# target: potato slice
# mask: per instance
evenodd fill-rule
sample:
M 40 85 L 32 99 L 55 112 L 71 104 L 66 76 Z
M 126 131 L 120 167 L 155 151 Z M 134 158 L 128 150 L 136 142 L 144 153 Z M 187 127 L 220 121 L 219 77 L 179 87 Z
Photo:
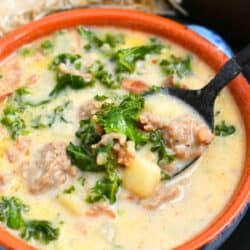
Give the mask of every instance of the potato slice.
M 123 186 L 131 192 L 143 198 L 147 197 L 152 195 L 156 188 L 159 184 L 160 183 L 161 173 L 160 169 L 157 164 L 151 161 L 147 160 L 141 156 L 136 156 L 136 158 L 135 159 L 131 161 L 130 165 L 124 170 L 123 177 Z
M 69 194 L 61 194 L 57 196 L 57 199 L 61 205 L 71 213 L 75 215 L 82 215 L 85 213 L 86 209 L 86 205 L 84 205 L 84 202 L 80 200 L 77 196 Z

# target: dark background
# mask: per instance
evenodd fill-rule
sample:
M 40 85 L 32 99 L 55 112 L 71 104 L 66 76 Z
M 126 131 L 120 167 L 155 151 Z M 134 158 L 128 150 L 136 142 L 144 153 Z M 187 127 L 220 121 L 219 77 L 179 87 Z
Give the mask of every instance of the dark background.
M 236 52 L 245 46 L 250 42 L 250 0 L 183 0 L 184 4 L 184 8 L 189 12 L 189 16 L 185 17 L 178 15 L 174 18 L 181 22 L 199 24 L 212 29 L 223 37 L 233 49 Z M 220 250 L 250 250 L 250 206 L 249 210 L 240 224 L 231 236 L 220 248 Z M 245 74 L 250 83 L 250 64 L 246 71 Z

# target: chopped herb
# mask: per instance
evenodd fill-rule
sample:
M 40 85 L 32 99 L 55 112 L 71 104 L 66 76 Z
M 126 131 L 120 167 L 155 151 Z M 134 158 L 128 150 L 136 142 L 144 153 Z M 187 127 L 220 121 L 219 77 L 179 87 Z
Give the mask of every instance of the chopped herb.
M 118 85 L 117 81 L 113 78 L 112 74 L 105 70 L 104 66 L 100 61 L 96 61 L 89 69 L 89 72 L 92 73 L 93 77 L 97 80 L 103 85 L 108 88 L 117 88 L 118 86 Z
M 21 230 L 21 237 L 27 240 L 34 239 L 43 243 L 49 243 L 49 242 L 57 239 L 59 235 L 59 228 L 53 228 L 49 221 L 41 220 L 25 220 L 23 214 L 28 211 L 28 207 L 19 199 L 15 197 L 2 197 L 0 201 L 0 221 L 5 223 L 9 228 L 17 230 Z
M 214 115 L 214 116 L 218 116 L 221 112 L 220 110 L 217 110 Z
M 92 150 L 85 146 L 81 145 L 79 146 L 72 143 L 71 143 L 67 146 L 66 151 L 70 158 L 72 163 L 73 164 L 83 171 L 87 171 L 96 172 L 103 171 L 103 168 L 97 165 L 95 159 L 95 155 L 92 151 Z
M 15 197 L 9 197 L 11 198 L 3 197 L 2 197 L 0 201 L 0 221 L 5 222 L 8 227 L 12 229 L 19 229 L 24 226 L 24 220 L 22 214 L 24 212 L 27 210 L 27 206 L 23 204 L 21 200 Z
M 168 153 L 164 144 L 161 133 L 159 130 L 157 130 L 150 133 L 150 142 L 151 142 L 153 146 L 151 147 L 151 151 L 153 152 L 157 152 L 158 154 L 158 164 L 161 164 L 165 162 L 168 163 L 170 163 L 175 160 L 176 156 L 173 154 Z
M 139 95 L 130 94 L 123 99 L 121 103 L 117 106 L 113 104 L 104 104 L 101 109 L 97 114 L 97 119 L 100 124 L 104 129 L 106 133 L 116 132 L 118 133 L 125 134 L 129 139 L 134 141 L 138 145 L 142 145 L 146 143 L 148 139 L 145 133 L 144 133 L 138 128 L 137 123 L 138 115 L 144 106 L 144 97 Z
M 50 92 L 49 96 L 53 96 L 57 95 L 62 91 L 69 87 L 73 89 L 81 89 L 88 86 L 91 86 L 95 83 L 91 80 L 86 80 L 80 75 L 76 75 L 68 73 L 65 73 L 59 72 L 58 67 L 61 63 L 65 64 L 70 67 L 72 67 L 75 69 L 79 69 L 80 66 L 81 68 L 81 62 L 78 60 L 82 57 L 80 55 L 76 54 L 63 53 L 56 56 L 53 60 L 49 67 L 50 70 L 52 70 L 56 71 L 56 85 L 52 91 Z
M 11 138 L 15 139 L 17 136 L 27 134 L 28 132 L 26 128 L 26 124 L 21 115 L 27 107 L 27 103 L 24 100 L 24 96 L 30 93 L 28 91 L 26 88 L 18 88 L 9 99 L 6 105 L 3 110 L 3 113 L 1 117 L 1 122 L 8 130 L 11 137 Z
M 96 95 L 95 94 L 94 99 L 98 101 L 103 101 L 107 99 L 108 99 L 108 97 L 104 95 Z
M 114 59 L 116 63 L 116 71 L 119 72 L 125 72 L 132 73 L 135 71 L 136 63 L 139 60 L 143 60 L 147 54 L 157 54 L 161 53 L 162 45 L 158 44 L 153 44 L 151 45 L 147 45 L 134 47 L 125 49 L 121 49 L 116 52 L 113 56 Z
M 1 75 L 0 73 L 0 79 L 4 78 L 3 77 L 2 73 Z
M 88 201 L 86 202 L 93 203 L 98 201 L 102 201 L 109 200 L 112 205 L 116 200 L 116 195 L 118 191 L 119 187 L 121 183 L 121 180 L 118 175 L 114 172 L 113 173 L 108 175 L 97 181 L 94 187 L 92 188 L 90 193 L 86 200 Z
M 31 127 L 36 129 L 52 127 L 56 122 L 57 121 L 67 123 L 69 122 L 65 119 L 64 114 L 65 111 L 68 107 L 70 103 L 69 100 L 62 105 L 60 105 L 54 108 L 52 113 L 50 114 L 46 114 L 45 116 L 39 115 L 32 119 L 31 123 Z
M 33 53 L 34 55 L 34 49 L 30 48 L 24 48 L 20 51 L 20 55 L 23 57 L 27 57 L 32 55 Z
M 175 75 L 180 79 L 187 75 L 192 73 L 191 62 L 191 58 L 189 55 L 184 58 L 177 57 L 173 55 L 171 55 L 169 59 L 166 59 L 162 60 L 160 64 L 163 72 L 167 75 Z
M 41 43 L 41 48 L 44 53 L 47 54 L 52 52 L 54 48 L 54 45 L 52 41 L 50 40 L 46 40 Z
M 236 129 L 234 125 L 227 125 L 225 121 L 224 120 L 220 122 L 222 123 L 216 125 L 214 131 L 216 136 L 220 136 L 224 137 L 229 136 L 235 133 Z
M 92 48 L 100 48 L 104 45 L 107 44 L 111 47 L 109 48 L 114 48 L 119 44 L 125 43 L 124 42 L 124 36 L 121 34 L 115 35 L 108 33 L 105 34 L 102 38 L 97 36 L 97 34 L 93 31 L 92 30 L 81 27 L 78 27 L 77 30 L 82 37 L 88 41 L 88 43 L 83 47 L 87 50 L 89 50 Z
M 96 131 L 96 127 L 94 123 L 91 119 L 86 119 L 88 120 L 81 120 L 80 122 L 80 126 L 77 132 L 76 131 L 76 136 L 80 139 L 83 144 L 86 145 L 91 146 L 89 145 L 97 143 L 100 139 L 101 137 Z
M 57 83 L 53 90 L 51 91 L 49 95 L 52 96 L 58 95 L 59 93 L 69 87 L 76 90 L 79 89 L 81 89 L 85 87 L 91 86 L 95 83 L 92 80 L 88 81 L 83 78 L 82 76 L 78 75 L 68 74 L 64 74 L 58 73 L 56 76 L 56 81 Z
M 163 170 L 161 170 L 161 181 L 163 181 L 171 179 L 170 175 L 165 171 Z
M 82 176 L 77 179 L 81 186 L 84 186 L 86 182 L 86 178 L 83 176 Z
M 75 186 L 71 185 L 73 186 L 71 186 L 63 191 L 63 193 L 68 194 L 72 194 L 75 190 Z
M 59 235 L 59 230 L 58 228 L 54 228 L 49 221 L 45 220 L 30 220 L 25 223 L 25 227 L 23 229 L 21 233 L 21 237 L 26 240 L 30 240 L 33 239 L 41 242 L 46 244 L 57 239 Z
M 57 70 L 58 66 L 62 63 L 68 65 L 74 65 L 74 63 L 75 63 L 82 57 L 78 54 L 63 53 L 58 55 L 53 59 L 53 60 L 49 67 L 50 70 Z

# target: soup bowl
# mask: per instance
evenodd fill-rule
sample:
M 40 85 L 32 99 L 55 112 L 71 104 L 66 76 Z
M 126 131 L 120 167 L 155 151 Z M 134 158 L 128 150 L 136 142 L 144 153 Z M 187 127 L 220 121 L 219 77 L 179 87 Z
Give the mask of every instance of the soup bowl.
M 0 59 L 1 61 L 21 46 L 34 40 L 60 29 L 81 25 L 110 26 L 127 28 L 161 36 L 170 40 L 193 52 L 199 57 L 216 72 L 225 62 L 227 58 L 220 50 L 203 38 L 184 26 L 171 20 L 137 11 L 114 9 L 80 9 L 57 13 L 26 25 L 10 33 L 0 40 Z M 210 225 L 191 239 L 175 248 L 181 250 L 199 249 L 203 247 L 210 248 L 214 244 L 218 244 L 222 237 L 232 230 L 242 216 L 243 212 L 246 211 L 247 205 L 250 198 L 249 194 L 250 186 L 250 87 L 242 75 L 241 75 L 231 82 L 229 87 L 234 97 L 242 116 L 246 132 L 247 141 L 245 159 L 245 166 L 240 180 L 234 194 L 224 209 Z M 26 243 L 16 238 L 3 228 L 0 228 L 0 244 L 10 249 L 22 250 L 35 249 Z

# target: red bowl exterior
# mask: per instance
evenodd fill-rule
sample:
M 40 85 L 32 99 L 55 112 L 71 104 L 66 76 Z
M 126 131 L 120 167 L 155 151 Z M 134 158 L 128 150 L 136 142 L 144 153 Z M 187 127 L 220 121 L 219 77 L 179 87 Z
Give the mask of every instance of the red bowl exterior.
M 36 39 L 60 29 L 81 25 L 89 25 L 122 27 L 141 31 L 167 38 L 189 50 L 196 54 L 212 68 L 217 71 L 227 59 L 225 55 L 213 45 L 203 38 L 184 26 L 171 20 L 164 18 L 136 11 L 116 9 L 106 9 L 98 8 L 96 9 L 81 9 L 62 12 L 44 18 L 24 26 L 10 33 L 0 40 L 0 60 L 5 58 L 19 47 Z M 184 250 L 197 249 L 214 240 L 218 234 L 222 232 L 226 227 L 232 223 L 233 219 L 237 217 L 250 199 L 250 139 L 248 139 L 246 153 L 245 166 L 242 177 L 232 198 L 222 213 L 207 228 L 190 240 L 179 246 L 175 249 Z M 230 89 L 240 109 L 245 126 L 246 134 L 246 138 L 250 138 L 250 87 L 244 77 L 241 75 L 230 83 Z M 28 250 L 35 249 L 24 242 L 16 238 L 2 228 L 0 228 L 0 243 L 11 249 L 20 250 Z

